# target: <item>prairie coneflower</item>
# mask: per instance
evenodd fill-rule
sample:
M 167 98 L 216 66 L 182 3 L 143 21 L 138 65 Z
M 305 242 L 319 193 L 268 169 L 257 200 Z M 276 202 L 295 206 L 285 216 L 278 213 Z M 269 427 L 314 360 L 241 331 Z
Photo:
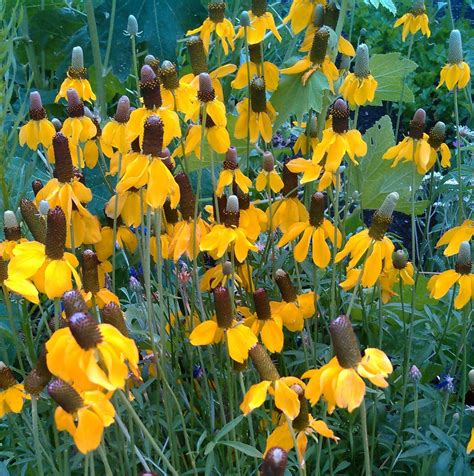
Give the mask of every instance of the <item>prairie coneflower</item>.
M 356 267 L 366 253 L 367 253 L 363 267 L 361 282 L 363 287 L 372 287 L 380 276 L 383 271 L 387 271 L 391 268 L 394 246 L 391 240 L 385 235 L 386 231 L 392 220 L 392 215 L 399 197 L 398 193 L 393 192 L 388 195 L 379 209 L 374 213 L 371 226 L 359 232 L 351 237 L 347 242 L 342 250 L 336 254 L 335 262 L 338 263 L 348 255 L 352 256 L 346 269 L 349 271 Z
M 243 363 L 248 357 L 249 350 L 257 343 L 257 338 L 249 328 L 234 319 L 233 308 L 228 288 L 218 287 L 213 290 L 215 310 L 216 311 L 215 320 L 207 320 L 198 325 L 192 332 L 189 338 L 192 345 L 197 346 L 208 345 L 214 343 L 220 343 L 225 339 L 227 346 L 230 358 L 236 362 Z
M 277 193 L 282 189 L 284 185 L 283 181 L 275 169 L 275 163 L 274 158 L 272 152 L 266 151 L 263 155 L 262 165 L 262 169 L 259 173 L 256 180 L 255 187 L 258 192 L 269 189 L 275 193 Z
M 317 137 L 317 120 L 315 115 L 311 115 L 308 124 L 304 123 L 295 123 L 293 124 L 299 126 L 304 129 L 299 135 L 293 147 L 294 153 L 298 154 L 299 151 L 303 155 L 305 155 L 314 149 L 317 145 L 319 141 Z
M 92 390 L 99 386 L 109 391 L 117 389 L 123 389 L 130 370 L 138 377 L 138 366 L 139 354 L 135 342 L 131 339 L 123 336 L 117 328 L 109 324 L 98 324 L 92 316 L 83 312 L 77 312 L 68 318 L 68 326 L 57 330 L 46 343 L 48 367 L 52 374 L 72 384 L 77 390 Z
M 48 211 L 47 220 L 47 226 L 46 243 L 44 244 L 35 241 L 22 243 L 16 246 L 13 252 L 13 256 L 8 265 L 8 277 L 7 284 L 9 288 L 20 293 L 25 281 L 32 280 L 39 292 L 44 293 L 51 299 L 62 296 L 67 291 L 73 288 L 72 277 L 77 286 L 81 288 L 81 280 L 76 270 L 79 263 L 75 255 L 64 251 L 66 239 L 66 216 L 59 206 Z
M 429 38 L 431 34 L 429 27 L 429 21 L 423 0 L 415 0 L 410 11 L 398 19 L 394 24 L 394 28 L 403 25 L 402 36 L 402 40 L 405 41 L 408 34 L 415 35 L 417 31 L 421 31 L 421 33 Z
M 303 30 L 309 25 L 312 20 L 317 3 L 322 3 L 322 7 L 327 2 L 324 0 L 320 2 L 313 0 L 293 0 L 289 11 L 287 16 L 283 20 L 284 25 L 290 21 L 291 29 L 295 35 L 299 33 Z
M 451 256 L 458 253 L 460 249 L 462 242 L 466 241 L 470 241 L 474 234 L 474 220 L 465 220 L 461 225 L 453 228 L 444 233 L 441 237 L 436 244 L 436 248 L 444 245 L 448 245 L 445 250 L 443 254 L 446 256 Z
M 439 88 L 445 83 L 448 90 L 452 90 L 456 87 L 460 89 L 464 88 L 468 83 L 470 79 L 470 67 L 463 59 L 462 39 L 459 30 L 452 30 L 450 35 L 449 42 L 448 63 L 442 68 L 440 76 L 440 82 L 437 88 Z
M 329 239 L 333 245 L 338 247 L 341 245 L 342 237 L 340 231 L 336 229 L 330 221 L 324 217 L 324 213 L 326 206 L 326 197 L 322 192 L 317 192 L 312 195 L 308 221 L 298 222 L 292 225 L 279 241 L 277 246 L 281 247 L 293 240 L 302 233 L 304 234 L 292 251 L 297 262 L 303 262 L 308 254 L 310 243 L 312 243 L 312 257 L 314 264 L 320 268 L 326 268 L 330 262 L 331 256 L 331 251 L 326 241 Z
M 261 232 L 267 229 L 269 221 L 266 213 L 261 209 L 256 206 L 250 201 L 250 197 L 248 194 L 244 194 L 234 186 L 234 190 L 237 194 L 239 202 L 240 216 L 239 220 L 240 226 L 244 231 L 247 237 L 250 241 L 255 242 L 259 236 Z
M 180 112 L 187 115 L 191 112 L 195 98 L 195 90 L 190 85 L 179 79 L 176 66 L 168 60 L 164 60 L 160 68 L 159 77 L 163 86 L 161 90 L 164 107 Z
M 391 297 L 397 295 L 392 289 L 394 285 L 400 283 L 409 286 L 414 286 L 414 281 L 413 277 L 414 273 L 414 268 L 412 263 L 408 261 L 408 257 L 406 252 L 402 250 L 399 250 L 393 253 L 392 259 L 393 267 L 381 275 L 380 282 L 382 293 L 382 301 L 384 304 L 390 301 Z
M 4 213 L 4 219 L 3 228 L 5 237 L 5 241 L 0 242 L 0 256 L 3 260 L 8 261 L 13 255 L 13 251 L 16 246 L 21 242 L 27 241 L 22 237 L 21 229 L 14 212 L 10 210 L 6 210 Z M 37 208 L 33 206 L 37 214 L 38 213 Z
M 262 45 L 258 42 L 257 44 L 249 45 L 249 61 L 241 64 L 237 72 L 235 79 L 231 82 L 231 86 L 235 89 L 239 90 L 247 87 L 251 79 L 256 76 L 262 76 L 265 82 L 266 88 L 269 92 L 274 91 L 278 88 L 279 80 L 279 71 L 277 66 L 268 61 L 263 61 L 262 50 Z
M 95 101 L 96 97 L 87 78 L 87 70 L 84 66 L 83 51 L 81 47 L 77 46 L 72 49 L 72 58 L 71 65 L 67 71 L 67 76 L 61 85 L 60 90 L 54 101 L 58 102 L 60 98 L 67 98 L 67 92 L 70 88 L 76 90 L 81 100 L 89 102 Z
M 441 156 L 441 167 L 450 167 L 451 163 L 450 161 L 451 157 L 451 153 L 448 146 L 445 142 L 446 132 L 446 127 L 444 123 L 440 121 L 438 121 L 431 130 L 428 136 L 424 137 L 427 141 L 430 147 L 430 158 L 428 163 L 425 169 L 429 170 L 433 167 L 438 157 L 439 152 Z
M 0 418 L 2 418 L 9 413 L 20 413 L 23 408 L 24 401 L 27 396 L 24 390 L 23 384 L 19 384 L 15 378 L 10 368 L 6 366 L 3 362 L 0 362 Z
M 234 135 L 238 139 L 246 138 L 249 132 L 251 142 L 256 143 L 261 136 L 266 143 L 270 142 L 273 134 L 272 129 L 272 125 L 276 117 L 276 112 L 271 103 L 266 98 L 265 80 L 261 77 L 255 77 L 251 80 L 250 87 L 250 99 L 246 98 L 237 104 L 238 117 L 236 122 Z
M 430 163 L 431 149 L 427 139 L 428 137 L 424 134 L 426 115 L 424 109 L 418 109 L 410 122 L 408 136 L 396 145 L 389 148 L 381 158 L 385 160 L 391 160 L 395 159 L 391 167 L 395 167 L 401 160 L 408 161 L 414 161 L 416 165 L 417 173 L 424 175 L 427 171 Z
M 225 254 L 229 247 L 232 247 L 236 257 L 239 262 L 244 262 L 250 250 L 257 251 L 257 247 L 247 238 L 245 231 L 240 225 L 240 213 L 238 199 L 235 195 L 230 195 L 227 200 L 227 206 L 221 218 L 223 224 L 215 224 L 207 235 L 202 240 L 200 246 L 201 251 L 208 251 L 215 259 L 220 258 Z
M 234 182 L 245 195 L 249 192 L 249 188 L 252 184 L 252 182 L 240 169 L 237 160 L 237 149 L 232 146 L 227 150 L 225 159 L 223 164 L 223 168 L 219 175 L 215 193 L 218 198 L 224 193 L 225 186 L 231 186 Z
M 48 386 L 48 393 L 57 404 L 54 416 L 56 426 L 59 431 L 66 431 L 73 437 L 75 445 L 81 453 L 86 454 L 97 449 L 101 442 L 104 428 L 109 426 L 114 422 L 115 410 L 110 400 L 110 396 L 96 390 L 82 392 L 78 392 L 75 388 L 64 381 L 59 379 L 54 379 Z
M 295 74 L 304 73 L 301 78 L 303 85 L 305 85 L 313 73 L 320 70 L 324 75 L 328 82 L 330 90 L 334 92 L 333 82 L 338 79 L 339 73 L 337 68 L 327 54 L 327 50 L 329 38 L 329 30 L 327 27 L 323 27 L 315 31 L 312 46 L 308 56 L 298 61 L 293 66 L 281 70 L 281 74 Z
M 439 300 L 448 293 L 449 289 L 457 283 L 459 286 L 459 291 L 454 301 L 454 308 L 461 309 L 471 301 L 473 297 L 474 283 L 474 274 L 472 274 L 471 250 L 469 242 L 465 241 L 461 243 L 457 259 L 454 270 L 448 270 L 441 273 L 430 278 L 427 286 L 432 298 Z
M 117 218 L 121 218 L 124 224 L 128 227 L 133 227 L 137 228 L 141 224 L 142 220 L 140 201 L 140 191 L 134 187 L 131 188 L 123 192 L 118 193 L 110 198 L 105 207 L 105 213 L 108 218 L 113 220 L 114 216 L 115 206 L 117 199 Z
M 302 294 L 298 294 L 290 279 L 289 275 L 283 269 L 277 269 L 275 279 L 282 296 L 282 302 L 271 302 L 272 312 L 280 316 L 285 327 L 292 332 L 302 331 L 304 327 L 304 320 L 312 317 L 315 313 L 315 294 L 313 291 Z
M 233 285 L 242 286 L 243 282 L 238 273 L 239 269 L 238 267 L 235 273 L 234 272 L 231 261 L 226 261 L 223 263 L 219 263 L 206 271 L 202 277 L 200 283 L 200 287 L 201 291 L 209 291 L 217 287 L 227 287 L 232 288 Z
M 300 404 L 298 395 L 292 388 L 293 385 L 298 385 L 304 389 L 305 385 L 301 380 L 295 377 L 281 377 L 267 352 L 264 347 L 257 343 L 249 350 L 249 355 L 260 377 L 261 381 L 251 386 L 245 395 L 240 407 L 241 411 L 246 415 L 263 405 L 268 394 L 273 395 L 275 407 L 282 411 L 286 416 L 292 420 L 296 418 L 300 411 Z
M 211 39 L 211 35 L 214 31 L 220 41 L 225 55 L 227 55 L 229 51 L 229 47 L 234 51 L 234 28 L 232 24 L 225 16 L 225 11 L 226 5 L 224 0 L 211 0 L 208 4 L 208 16 L 204 21 L 202 25 L 195 29 L 186 32 L 187 36 L 199 33 L 203 43 L 206 53 L 208 53 Z
M 106 156 L 112 159 L 113 155 L 118 151 L 118 153 L 124 155 L 129 151 L 130 145 L 127 139 L 126 129 L 128 121 L 130 117 L 130 99 L 126 96 L 122 96 L 118 101 L 115 115 L 103 128 L 101 136 L 101 146 L 103 151 Z
M 53 137 L 56 131 L 54 125 L 48 120 L 46 112 L 42 104 L 40 93 L 35 91 L 30 93 L 29 104 L 29 113 L 30 119 L 26 124 L 21 127 L 19 135 L 19 142 L 21 146 L 26 144 L 31 150 L 36 151 L 40 143 L 46 150 L 51 146 Z
M 312 405 L 316 404 L 322 395 L 326 401 L 330 415 L 336 407 L 347 408 L 350 413 L 360 406 L 365 396 L 366 386 L 363 378 L 367 378 L 372 384 L 385 389 L 388 385 L 385 379 L 393 370 L 392 364 L 384 352 L 375 348 L 367 348 L 361 357 L 358 340 L 354 333 L 350 319 L 343 315 L 331 322 L 330 327 L 331 339 L 336 356 L 331 359 L 329 363 L 321 368 L 307 371 L 301 378 L 310 378 L 306 388 L 305 394 Z
M 138 239 L 134 232 L 127 226 L 123 224 L 120 218 L 117 219 L 116 232 L 116 242 L 113 244 L 113 219 L 108 218 L 109 225 L 101 227 L 101 238 L 99 242 L 95 243 L 95 247 L 98 257 L 101 262 L 105 261 L 113 255 L 114 245 L 121 249 L 126 249 L 132 254 L 136 251 L 138 244 Z
M 250 45 L 260 43 L 263 41 L 267 30 L 270 30 L 277 39 L 277 40 L 281 42 L 282 38 L 277 29 L 272 13 L 267 11 L 267 0 L 252 0 L 251 5 L 251 10 L 248 11 L 248 15 L 250 20 L 250 27 L 246 27 L 241 25 L 235 38 L 244 38 L 246 33 L 249 46 Z M 245 28 L 247 31 L 245 34 Z
M 360 44 L 357 49 L 355 59 L 354 72 L 348 74 L 340 88 L 340 92 L 344 98 L 349 102 L 351 108 L 364 105 L 373 101 L 375 93 L 378 83 L 370 73 L 369 64 L 369 52 L 366 44 Z

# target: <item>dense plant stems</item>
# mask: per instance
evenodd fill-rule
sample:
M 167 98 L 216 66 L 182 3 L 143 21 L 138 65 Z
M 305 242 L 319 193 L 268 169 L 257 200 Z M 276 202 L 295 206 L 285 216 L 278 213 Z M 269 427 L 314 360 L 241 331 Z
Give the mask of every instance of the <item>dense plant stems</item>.
M 400 122 L 403 109 L 403 100 L 406 84 L 406 77 L 403 77 L 402 81 L 402 85 L 400 95 L 400 99 L 399 99 L 397 116 L 395 132 L 395 139 L 397 142 L 400 126 Z M 408 50 L 407 57 L 408 61 L 411 57 L 412 49 L 413 48 L 414 40 L 415 35 L 413 33 L 410 37 Z

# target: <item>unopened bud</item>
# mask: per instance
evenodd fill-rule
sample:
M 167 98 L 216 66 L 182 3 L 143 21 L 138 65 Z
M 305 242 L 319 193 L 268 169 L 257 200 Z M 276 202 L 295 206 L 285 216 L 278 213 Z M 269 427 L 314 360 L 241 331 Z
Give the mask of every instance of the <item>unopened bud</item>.
M 206 103 L 214 100 L 216 96 L 215 97 L 215 92 L 214 88 L 212 84 L 212 80 L 210 76 L 207 72 L 199 73 L 199 84 L 198 99 L 202 102 Z
M 422 375 L 420 371 L 416 365 L 412 365 L 409 372 L 409 377 L 410 377 L 412 381 L 417 382 L 421 379 Z
M 46 200 L 41 200 L 39 204 L 39 211 L 42 216 L 46 216 L 48 212 L 50 209 L 50 205 L 48 201 Z
M 250 27 L 251 23 L 250 17 L 248 12 L 247 11 L 243 11 L 240 16 L 240 26 L 246 28 L 246 27 Z
M 33 202 L 23 197 L 20 202 L 20 209 L 23 219 L 34 238 L 37 241 L 44 244 L 46 240 L 46 225 L 45 220 L 41 218 L 40 214 L 45 216 L 49 210 L 49 203 L 43 199 L 40 203 L 40 213 L 39 215 L 38 210 Z M 47 207 L 46 213 L 41 213 L 41 205 L 44 201 L 46 203 Z
M 72 49 L 71 66 L 76 69 L 82 69 L 84 68 L 84 64 L 83 51 L 81 47 L 77 46 Z
M 471 369 L 468 374 L 468 379 L 469 387 L 472 389 L 474 389 L 474 369 Z
M 403 269 L 407 266 L 408 260 L 408 254 L 403 250 L 398 250 L 392 254 L 392 260 L 394 268 L 399 270 Z
M 425 129 L 426 113 L 423 109 L 419 108 L 414 114 L 413 118 L 410 122 L 409 129 L 409 137 L 413 139 L 419 140 L 423 138 L 423 134 Z
M 430 146 L 434 149 L 438 149 L 445 140 L 446 136 L 446 127 L 444 123 L 440 121 L 438 121 L 431 130 L 429 134 L 428 142 Z
M 229 261 L 225 261 L 222 266 L 222 271 L 225 276 L 232 276 L 233 274 L 233 267 L 231 262 Z
M 320 4 L 317 4 L 315 8 L 313 13 L 313 17 L 312 21 L 315 28 L 320 28 L 324 25 L 324 21 L 325 11 L 324 5 Z
M 288 456 L 287 451 L 280 447 L 272 447 L 266 454 L 263 461 L 261 468 L 261 476 L 284 476 L 288 461 Z
M 472 267 L 471 254 L 471 250 L 469 241 L 463 241 L 460 246 L 455 267 L 456 272 L 463 275 L 470 275 Z
M 129 15 L 127 23 L 127 33 L 132 37 L 136 37 L 138 34 L 139 29 L 138 28 L 138 23 L 136 17 L 133 15 Z
M 339 9 L 335 1 L 331 0 L 332 1 L 329 1 L 326 7 L 325 13 L 324 24 L 328 26 L 334 30 L 336 29 L 339 16 Z
M 355 59 L 354 70 L 355 75 L 360 78 L 364 78 L 368 77 L 370 73 L 369 62 L 369 50 L 366 44 L 362 43 L 357 48 Z
M 265 151 L 263 154 L 262 166 L 263 170 L 267 172 L 271 172 L 274 170 L 275 162 L 273 154 L 269 151 Z
M 459 30 L 452 30 L 450 34 L 449 40 L 448 61 L 449 63 L 454 64 L 461 63 L 463 60 L 463 54 L 462 41 L 461 34 Z
M 54 127 L 56 132 L 60 132 L 62 128 L 62 122 L 57 118 L 53 118 L 51 121 Z

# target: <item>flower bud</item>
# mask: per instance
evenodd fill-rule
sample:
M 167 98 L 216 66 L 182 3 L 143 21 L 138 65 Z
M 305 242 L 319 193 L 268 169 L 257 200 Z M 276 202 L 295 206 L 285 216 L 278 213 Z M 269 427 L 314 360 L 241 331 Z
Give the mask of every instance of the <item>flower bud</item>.
M 225 261 L 222 266 L 222 271 L 224 276 L 232 276 L 233 274 L 233 270 L 232 263 L 229 261 Z
M 263 380 L 275 381 L 281 378 L 267 351 L 261 344 L 257 343 L 256 345 L 249 350 L 249 355 L 262 381 Z
M 358 341 L 353 329 L 350 319 L 346 315 L 341 315 L 330 323 L 330 330 L 331 338 L 334 350 L 339 363 L 344 368 L 355 368 L 361 360 L 361 355 Z
M 84 68 L 84 62 L 83 51 L 81 47 L 79 46 L 75 46 L 77 47 L 73 47 L 71 57 L 71 65 L 74 69 L 79 70 Z
M 266 454 L 263 461 L 261 468 L 261 476 L 284 476 L 288 461 L 288 457 L 287 453 L 283 448 L 279 447 L 272 447 Z
M 55 176 L 59 182 L 64 183 L 70 182 L 74 176 L 72 160 L 69 147 L 69 142 L 66 136 L 64 136 L 61 132 L 57 132 L 53 138 L 52 142 L 55 159 Z
M 41 200 L 39 204 L 39 212 L 41 216 L 45 217 L 50 209 L 50 206 L 48 201 L 46 200 Z
M 403 250 L 398 250 L 392 254 L 392 260 L 394 268 L 399 270 L 403 269 L 407 266 L 408 258 L 408 254 Z
M 61 208 L 57 206 L 53 209 L 49 210 L 47 217 L 47 228 L 46 233 L 45 254 L 52 260 L 58 260 L 63 258 L 66 239 L 66 218 Z
M 188 177 L 185 172 L 180 172 L 175 176 L 175 180 L 179 187 L 180 191 L 180 208 L 182 216 L 184 220 L 193 220 L 194 218 L 196 203 L 196 198 L 192 189 L 191 184 Z
M 259 320 L 267 320 L 271 319 L 271 312 L 270 305 L 268 297 L 266 290 L 262 288 L 259 288 L 253 292 L 253 296 L 255 308 L 256 313 Z
M 339 9 L 335 1 L 331 0 L 332 1 L 329 1 L 326 7 L 324 20 L 324 24 L 331 28 L 331 29 L 335 30 L 336 28 L 339 16 Z
M 360 41 L 362 42 L 365 41 L 367 34 L 367 29 L 365 28 L 361 28 L 359 32 Z
M 160 85 L 159 81 L 154 71 L 150 66 L 146 64 L 142 66 L 140 76 L 140 89 L 143 99 L 144 104 L 147 109 L 151 109 L 158 108 L 162 106 L 162 99 Z
M 243 11 L 240 16 L 239 23 L 240 21 L 240 26 L 246 28 L 251 26 L 251 22 L 249 14 L 247 11 Z
M 297 293 L 296 289 L 293 285 L 290 278 L 288 273 L 282 269 L 278 269 L 275 274 L 275 280 L 284 301 L 288 303 L 297 301 Z
M 48 392 L 51 397 L 59 406 L 68 413 L 72 414 L 76 412 L 85 405 L 84 404 L 83 400 L 79 393 L 70 385 L 62 380 L 55 378 L 50 383 L 48 386 Z
M 474 389 L 474 369 L 471 369 L 468 374 L 468 382 L 470 389 Z
M 264 15 L 267 11 L 267 0 L 252 0 L 251 5 L 251 10 L 254 15 L 258 17 Z
M 207 72 L 199 73 L 199 82 L 198 99 L 202 102 L 206 103 L 214 100 L 216 96 L 214 88 L 212 84 L 212 80 L 210 76 Z
M 265 82 L 263 78 L 255 76 L 250 83 L 250 102 L 252 110 L 257 113 L 260 112 L 265 112 L 267 107 L 266 102 L 266 95 Z
M 103 338 L 97 322 L 90 314 L 80 312 L 72 315 L 68 320 L 70 331 L 81 348 L 85 350 L 93 349 L 102 342 Z
M 133 15 L 129 15 L 127 23 L 127 32 L 131 37 L 135 37 L 137 36 L 139 31 L 138 24 L 136 17 Z
M 67 320 L 77 313 L 87 313 L 88 309 L 87 305 L 80 291 L 76 290 L 65 291 L 62 298 L 64 309 L 65 315 Z
M 114 118 L 118 123 L 123 124 L 127 123 L 130 117 L 130 101 L 128 97 L 124 95 L 122 96 L 121 96 L 117 104 L 116 112 Z
M 43 182 L 42 184 L 41 180 L 35 179 L 34 181 L 33 179 L 31 186 L 32 186 L 32 190 L 35 196 L 36 198 L 36 196 L 43 187 Z
M 274 170 L 275 162 L 273 154 L 269 151 L 265 151 L 263 154 L 262 167 L 265 172 L 271 172 Z
M 463 241 L 460 246 L 455 267 L 456 272 L 463 275 L 470 275 L 472 267 L 471 254 L 471 250 L 469 241 Z
M 312 227 L 317 227 L 321 226 L 324 220 L 324 214 L 327 204 L 326 195 L 321 192 L 315 192 L 311 197 L 310 207 L 309 214 L 309 221 Z
M 347 132 L 349 128 L 349 120 L 350 114 L 349 109 L 346 102 L 342 99 L 337 99 L 332 105 L 330 110 L 332 117 L 332 128 L 335 133 L 341 134 Z
M 422 375 L 420 371 L 416 365 L 412 365 L 412 366 L 409 371 L 409 376 L 412 381 L 417 382 L 421 379 Z
M 218 325 L 221 329 L 227 329 L 232 327 L 234 315 L 230 296 L 229 289 L 221 286 L 219 286 L 213 289 L 214 305 L 216 312 L 216 317 Z
M 160 157 L 163 151 L 164 129 L 164 125 L 162 121 L 159 116 L 152 115 L 145 121 L 144 125 L 144 129 L 142 147 L 142 153 L 145 155 L 150 155 L 154 157 Z
M 200 37 L 196 36 L 192 36 L 187 40 L 186 44 L 190 58 L 190 60 L 192 71 L 195 76 L 199 75 L 201 73 L 209 71 L 208 67 L 206 54 L 204 48 L 203 43 Z
M 42 101 L 40 93 L 36 91 L 30 92 L 29 105 L 29 115 L 32 120 L 36 120 L 38 121 L 46 118 L 46 112 L 42 104 Z
M 176 66 L 172 62 L 165 60 L 162 64 L 160 70 L 160 78 L 162 82 L 165 89 L 170 90 L 176 90 L 179 86 L 179 79 Z
M 34 239 L 39 242 L 45 244 L 46 238 L 46 225 L 45 221 L 41 218 L 40 214 L 45 216 L 49 210 L 49 203 L 46 201 L 41 201 L 40 204 L 41 209 L 41 203 L 44 202 L 47 204 L 48 209 L 45 214 L 39 213 L 34 203 L 30 200 L 26 198 L 20 199 L 20 209 L 23 220 L 32 234 Z
M 366 44 L 362 43 L 357 48 L 355 59 L 354 70 L 355 75 L 360 78 L 364 78 L 368 77 L 370 73 L 369 62 L 369 52 L 368 48 Z
M 26 392 L 32 395 L 37 395 L 43 390 L 50 380 L 52 376 L 47 366 L 46 359 L 46 350 L 43 348 L 38 358 L 36 365 L 25 378 L 24 383 L 25 388 Z
M 4 211 L 4 229 L 5 239 L 9 241 L 16 241 L 20 240 L 21 236 L 21 230 L 14 212 L 10 210 Z
M 101 311 L 101 314 L 103 322 L 111 325 L 118 329 L 125 337 L 129 336 L 128 330 L 126 325 L 125 320 L 123 313 L 118 305 L 114 302 L 110 302 L 105 305 Z
M 409 136 L 410 138 L 418 140 L 423 138 L 423 134 L 425 129 L 426 116 L 426 112 L 420 108 L 414 114 L 413 118 L 410 122 L 409 129 Z
M 449 41 L 448 62 L 452 64 L 457 64 L 463 62 L 463 55 L 462 40 L 461 35 L 459 30 L 452 30 L 450 34 Z
M 85 110 L 83 102 L 81 101 L 77 92 L 75 89 L 69 88 L 66 93 L 68 102 L 67 112 L 70 118 L 83 117 L 85 114 Z
M 324 5 L 318 3 L 314 9 L 312 21 L 313 22 L 313 26 L 318 29 L 322 27 L 324 25 L 324 21 L 325 11 Z

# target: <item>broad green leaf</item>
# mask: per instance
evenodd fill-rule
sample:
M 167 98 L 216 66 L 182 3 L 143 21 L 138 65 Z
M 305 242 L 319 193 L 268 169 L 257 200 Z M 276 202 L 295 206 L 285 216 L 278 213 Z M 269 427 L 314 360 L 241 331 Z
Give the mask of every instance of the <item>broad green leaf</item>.
M 205 450 L 204 454 L 207 456 L 213 450 L 215 446 L 222 438 L 236 427 L 244 417 L 243 415 L 239 415 L 239 416 L 232 420 L 222 427 L 216 435 L 213 441 L 207 444 Z
M 372 104 L 373 106 L 381 105 L 382 101 L 388 101 L 399 102 L 402 90 L 402 86 L 407 75 L 417 68 L 417 64 L 409 59 L 402 57 L 399 51 L 385 54 L 376 54 L 371 57 L 370 62 L 370 69 L 371 73 L 378 82 L 378 86 L 375 94 L 375 98 Z M 414 102 L 414 97 L 413 93 L 409 87 L 405 85 L 402 98 L 404 102 Z
M 317 112 L 321 112 L 322 106 L 323 91 L 329 90 L 329 85 L 327 79 L 323 73 L 318 70 L 312 74 L 304 87 L 301 81 L 302 74 L 288 75 L 284 75 L 281 79 L 278 88 L 271 97 L 270 101 L 278 113 L 274 126 L 275 131 L 281 124 L 287 120 L 290 115 L 295 115 L 300 120 L 311 109 Z
M 370 4 L 371 5 L 377 9 L 381 6 L 387 9 L 393 14 L 395 15 L 397 11 L 397 9 L 395 5 L 392 0 L 364 0 L 366 4 Z
M 251 457 L 262 458 L 262 455 L 263 456 L 261 452 L 255 448 L 247 444 L 241 442 L 235 441 L 223 441 L 219 443 L 231 447 Z
M 400 163 L 393 169 L 391 161 L 381 159 L 387 149 L 395 144 L 394 136 L 390 116 L 383 116 L 374 126 L 367 130 L 364 139 L 368 146 L 368 151 L 366 156 L 360 160 L 360 166 L 352 168 L 356 175 L 355 180 L 351 178 L 352 186 L 360 192 L 363 209 L 377 209 L 389 193 L 396 192 L 400 195 L 396 210 L 407 214 L 411 214 L 411 187 L 413 175 L 412 163 Z M 421 214 L 428 204 L 427 200 L 416 203 L 415 209 L 417 214 Z M 415 189 L 418 189 L 423 177 L 416 173 L 415 180 Z

